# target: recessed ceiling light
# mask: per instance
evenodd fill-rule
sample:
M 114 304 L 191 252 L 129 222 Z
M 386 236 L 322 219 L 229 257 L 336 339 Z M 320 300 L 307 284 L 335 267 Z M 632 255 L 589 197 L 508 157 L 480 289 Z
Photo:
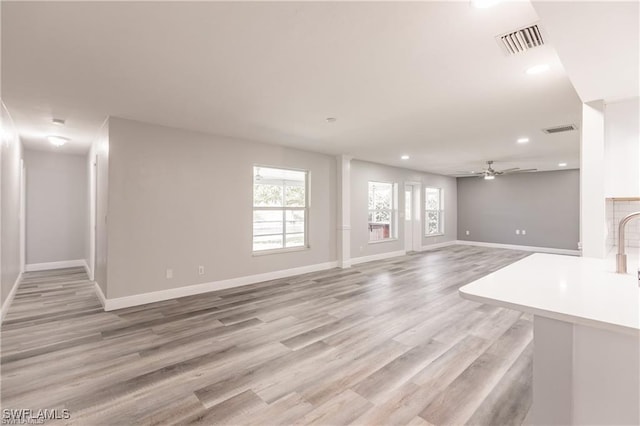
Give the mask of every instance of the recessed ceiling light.
M 566 167 L 567 165 L 567 163 L 565 162 L 562 162 L 558 163 L 558 166 L 561 167 Z
M 338 120 L 334 117 L 328 117 L 327 119 L 326 117 L 326 122 L 331 123 L 337 122 L 335 121 Z
M 526 74 L 533 75 L 543 73 L 547 71 L 549 71 L 550 67 L 548 64 L 540 64 L 531 67 L 526 70 Z
M 64 126 L 65 122 L 65 120 L 64 119 L 54 118 L 52 120 L 53 125 L 54 124 L 60 126 Z
M 529 138 L 524 137 L 522 138 L 517 139 L 517 143 L 522 144 L 527 143 L 529 142 Z
M 69 139 L 64 137 L 58 136 L 48 136 L 48 139 L 51 144 L 57 147 L 59 147 L 65 144 L 69 141 Z
M 492 7 L 498 4 L 502 0 L 471 0 L 471 5 L 476 8 L 480 8 L 480 9 Z
M 494 180 L 495 178 L 495 176 L 491 175 L 485 175 L 484 178 L 486 180 Z
M 409 155 L 402 155 L 401 158 L 403 160 L 408 160 L 410 158 Z

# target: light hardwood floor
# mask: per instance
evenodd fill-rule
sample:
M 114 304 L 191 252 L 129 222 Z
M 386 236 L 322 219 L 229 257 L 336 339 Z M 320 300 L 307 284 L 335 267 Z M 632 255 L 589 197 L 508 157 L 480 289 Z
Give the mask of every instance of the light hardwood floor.
M 531 404 L 532 348 L 532 318 L 507 310 L 462 300 L 456 292 L 460 286 L 529 255 L 525 252 L 464 246 L 451 247 L 361 265 L 345 270 L 337 269 L 104 313 L 91 283 L 81 269 L 26 273 L 2 327 L 1 376 L 2 408 L 70 409 L 72 424 L 225 424 L 278 425 L 282 424 L 433 425 L 460 424 L 497 425 L 521 424 Z

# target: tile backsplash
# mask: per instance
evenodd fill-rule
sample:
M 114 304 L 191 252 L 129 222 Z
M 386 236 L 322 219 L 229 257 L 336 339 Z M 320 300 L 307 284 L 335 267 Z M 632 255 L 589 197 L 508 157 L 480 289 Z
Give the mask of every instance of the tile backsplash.
M 606 199 L 606 210 L 607 238 L 606 243 L 608 250 L 617 246 L 618 234 L 617 236 L 618 225 L 623 218 L 627 215 L 634 212 L 640 211 L 640 200 L 632 201 L 623 201 L 612 199 Z M 626 225 L 625 240 L 625 247 L 640 247 L 640 219 L 634 219 Z

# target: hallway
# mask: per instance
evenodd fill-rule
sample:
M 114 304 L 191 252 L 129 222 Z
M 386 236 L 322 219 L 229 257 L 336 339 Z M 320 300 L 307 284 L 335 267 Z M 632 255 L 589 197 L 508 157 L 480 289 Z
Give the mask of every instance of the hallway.
M 83 268 L 26 273 L 2 327 L 2 404 L 3 408 L 69 409 L 73 424 L 171 424 L 175 423 L 270 424 L 316 423 L 321 424 L 520 424 L 528 411 L 531 399 L 532 322 L 529 317 L 518 312 L 482 305 L 461 299 L 456 292 L 461 285 L 527 256 L 526 252 L 463 246 L 450 247 L 362 265 L 346 270 L 331 270 L 105 313 Z

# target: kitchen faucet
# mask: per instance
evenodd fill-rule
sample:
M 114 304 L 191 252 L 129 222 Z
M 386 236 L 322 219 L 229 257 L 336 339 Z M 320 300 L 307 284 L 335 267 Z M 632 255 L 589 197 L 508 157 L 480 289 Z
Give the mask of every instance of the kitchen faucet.
M 627 273 L 627 257 L 625 253 L 625 227 L 628 222 L 632 219 L 640 216 L 640 211 L 629 214 L 620 221 L 618 231 L 618 252 L 616 258 L 617 266 L 616 273 Z

